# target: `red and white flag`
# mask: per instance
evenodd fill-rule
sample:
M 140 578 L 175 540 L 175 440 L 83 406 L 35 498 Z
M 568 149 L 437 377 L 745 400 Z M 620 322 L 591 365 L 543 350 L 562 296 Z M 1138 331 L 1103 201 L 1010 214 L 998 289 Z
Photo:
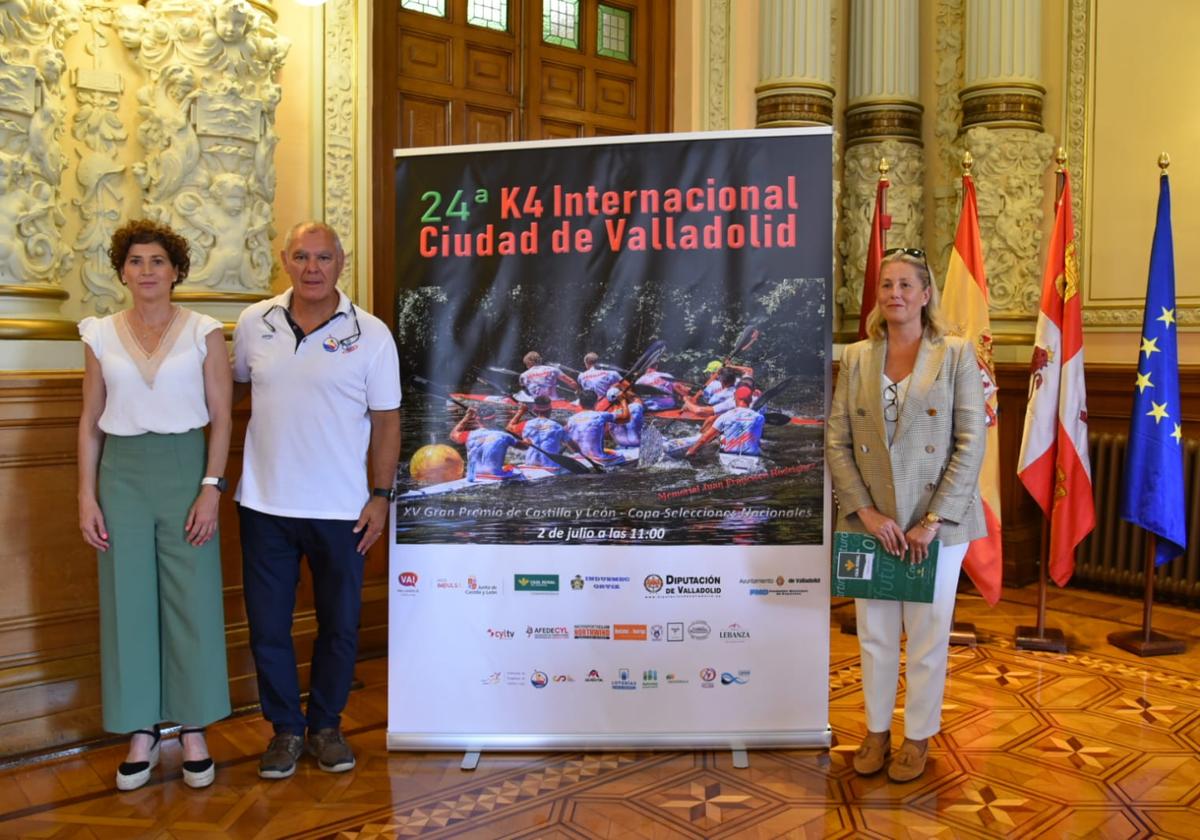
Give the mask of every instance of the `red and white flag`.
M 1064 171 L 1063 191 L 1057 202 L 1054 230 L 1050 241 L 1032 360 L 1028 402 L 1018 466 L 1018 476 L 1050 522 L 1049 575 L 1060 586 L 1065 586 L 1074 571 L 1074 548 L 1096 525 L 1090 472 L 1079 279 L 1069 177 Z
M 858 333 L 858 340 L 866 339 L 866 326 L 868 317 L 875 308 L 876 302 L 876 290 L 879 280 L 880 265 L 885 247 L 885 231 L 891 228 L 891 217 L 884 212 L 886 205 L 886 193 L 890 182 L 885 175 L 879 178 L 864 272 L 864 281 Z
M 979 479 L 979 486 L 987 527 L 987 535 L 972 542 L 967 550 L 963 567 L 988 604 L 994 606 L 1000 598 L 1003 569 L 1000 496 L 997 386 L 993 358 L 989 311 L 989 295 L 983 260 L 975 188 L 970 175 L 964 175 L 962 209 L 944 286 L 942 312 L 950 332 L 968 339 L 973 345 L 983 385 L 987 423 L 985 456 Z

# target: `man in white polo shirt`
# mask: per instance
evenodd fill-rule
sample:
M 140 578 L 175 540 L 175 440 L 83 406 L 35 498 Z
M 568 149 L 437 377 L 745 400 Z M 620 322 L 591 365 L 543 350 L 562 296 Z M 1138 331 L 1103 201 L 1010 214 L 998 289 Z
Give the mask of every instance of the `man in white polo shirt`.
M 293 288 L 243 310 L 234 333 L 235 402 L 251 391 L 252 406 L 245 444 L 243 475 L 237 493 L 243 556 L 244 594 L 262 711 L 276 733 L 260 761 L 259 776 L 271 779 L 291 777 L 306 745 L 323 771 L 342 772 L 355 766 L 354 754 L 340 733 L 340 715 L 347 701 L 356 656 L 365 552 L 385 530 L 400 447 L 400 383 L 396 342 L 383 322 L 353 304 L 336 286 L 345 260 L 337 233 L 322 223 L 304 222 L 289 231 L 281 257 Z M 306 712 L 302 712 L 291 628 L 301 555 L 307 557 L 313 580 L 318 631 L 311 664 L 310 695 Z

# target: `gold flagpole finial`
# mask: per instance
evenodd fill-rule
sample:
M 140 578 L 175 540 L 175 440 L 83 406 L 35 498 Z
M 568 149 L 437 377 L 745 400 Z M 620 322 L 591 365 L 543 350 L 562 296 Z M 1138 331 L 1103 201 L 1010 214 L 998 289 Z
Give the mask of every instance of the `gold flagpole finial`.
M 970 176 L 973 165 L 973 157 L 969 151 L 964 151 L 963 157 L 961 163 L 964 176 Z
M 1158 167 L 1160 168 L 1162 177 L 1167 175 L 1167 170 L 1170 164 L 1170 159 L 1168 154 L 1165 151 L 1160 153 L 1158 160 Z
M 1067 172 L 1067 156 L 1065 150 L 1062 146 L 1059 146 L 1056 152 L 1055 159 L 1057 165 L 1056 172 L 1060 174 Z
M 886 178 L 890 168 L 890 166 L 886 158 L 881 158 L 878 167 L 881 178 Z

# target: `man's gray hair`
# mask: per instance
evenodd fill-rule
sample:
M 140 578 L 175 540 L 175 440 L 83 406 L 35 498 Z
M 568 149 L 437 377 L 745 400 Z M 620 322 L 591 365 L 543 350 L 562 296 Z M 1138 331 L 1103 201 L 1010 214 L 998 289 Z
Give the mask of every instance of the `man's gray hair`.
M 293 242 L 301 234 L 310 230 L 321 231 L 329 234 L 333 239 L 338 256 L 344 258 L 344 250 L 338 233 L 329 225 L 320 221 L 311 220 L 299 222 L 290 228 L 286 236 L 283 250 L 285 254 L 290 253 Z

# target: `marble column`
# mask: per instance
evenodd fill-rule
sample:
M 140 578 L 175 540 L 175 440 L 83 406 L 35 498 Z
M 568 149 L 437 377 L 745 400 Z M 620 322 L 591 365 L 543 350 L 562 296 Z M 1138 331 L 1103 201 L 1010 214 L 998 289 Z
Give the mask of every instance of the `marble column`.
M 857 324 L 862 296 L 862 285 L 880 160 L 886 158 L 889 164 L 888 212 L 892 217 L 892 227 L 888 234 L 888 246 L 922 247 L 923 218 L 924 162 L 921 135 L 922 107 L 919 103 L 919 53 L 918 0 L 856 0 L 851 5 L 848 103 L 846 110 L 846 147 L 842 194 L 842 226 L 837 249 L 842 257 L 843 281 L 835 296 L 846 330 Z
M 993 327 L 999 341 L 1004 334 L 1012 340 L 1032 333 L 1041 294 L 1041 249 L 1045 176 L 1056 144 L 1041 128 L 1045 89 L 1042 84 L 1041 48 L 1043 0 L 966 0 L 965 70 L 960 99 L 962 107 L 962 147 L 974 157 L 981 237 L 984 241 Z
M 759 40 L 760 64 L 760 84 L 755 88 L 757 103 L 756 125 L 761 128 L 803 125 L 832 125 L 834 90 L 832 72 L 831 0 L 761 0 Z

